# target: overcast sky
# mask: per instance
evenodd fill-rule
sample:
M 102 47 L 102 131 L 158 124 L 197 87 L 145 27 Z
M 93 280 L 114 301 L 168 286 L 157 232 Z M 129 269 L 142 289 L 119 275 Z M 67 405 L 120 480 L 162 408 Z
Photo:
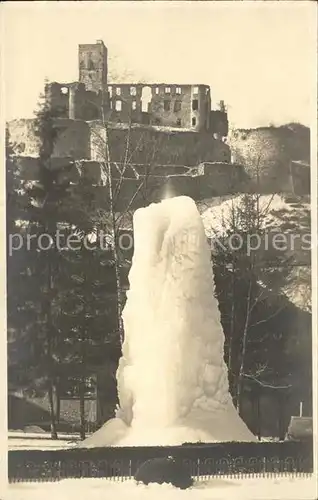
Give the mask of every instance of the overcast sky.
M 268 2 L 38 2 L 8 2 L 1 5 L 5 42 L 4 46 L 6 119 L 31 116 L 46 78 L 53 81 L 68 82 L 78 80 L 77 53 L 79 43 L 94 43 L 98 38 L 103 40 L 112 58 L 112 70 L 123 76 L 129 70 L 133 79 L 151 82 L 182 83 L 202 83 L 210 85 L 213 105 L 222 98 L 228 106 L 230 122 L 237 127 L 253 127 L 271 123 L 278 124 L 294 121 L 309 125 L 315 106 L 315 35 L 316 9 L 315 2 Z

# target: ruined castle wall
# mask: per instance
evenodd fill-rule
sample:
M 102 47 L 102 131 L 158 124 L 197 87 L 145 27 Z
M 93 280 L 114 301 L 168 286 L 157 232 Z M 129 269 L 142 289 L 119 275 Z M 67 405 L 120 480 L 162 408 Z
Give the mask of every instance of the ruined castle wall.
M 142 123 L 142 85 L 137 84 L 133 85 L 127 84 L 108 84 L 108 91 L 110 110 L 109 119 L 114 122 L 125 123 L 133 122 Z
M 200 164 L 198 170 L 200 175 L 198 175 L 198 188 L 200 195 L 200 199 L 247 191 L 249 187 L 249 180 L 242 166 L 221 162 L 216 162 L 214 163 L 204 163 Z
M 160 200 L 167 196 L 189 196 L 197 201 L 207 198 L 233 193 L 241 190 L 239 167 L 225 164 L 207 165 L 205 164 L 193 169 L 193 175 L 185 174 L 176 174 L 172 175 L 167 172 L 163 175 L 156 175 L 152 174 L 146 175 L 140 174 L 137 179 L 132 172 L 126 172 L 131 177 L 126 177 L 121 181 L 120 176 L 114 165 L 112 169 L 113 173 L 113 183 L 115 191 L 120 182 L 120 193 L 115 200 L 115 211 L 125 211 L 133 198 L 133 203 L 129 208 L 134 210 L 138 208 Z M 51 159 L 53 168 L 60 168 L 64 179 L 76 184 L 81 175 L 87 178 L 92 183 L 96 199 L 97 206 L 106 210 L 109 208 L 108 188 L 100 185 L 101 177 L 101 165 L 95 161 L 82 161 L 76 165 L 70 158 L 56 158 Z M 18 158 L 18 163 L 23 179 L 28 180 L 37 180 L 39 172 L 38 158 L 22 156 Z M 180 165 L 176 166 L 180 170 Z
M 75 159 L 90 159 L 90 129 L 86 122 L 79 120 L 70 120 L 59 121 L 58 127 L 59 129 L 59 135 L 54 150 L 53 156 L 60 157 L 72 157 Z
M 102 96 L 101 92 L 96 93 L 95 91 L 86 90 L 84 83 L 75 82 L 71 83 L 58 83 L 54 82 L 46 85 L 45 92 L 46 99 L 51 108 L 57 112 L 59 117 L 89 121 L 101 118 L 101 112 Z
M 91 91 L 87 91 L 84 86 L 80 86 L 75 90 L 74 101 L 74 117 L 72 118 L 89 121 L 101 118 L 102 94 Z
M 107 74 L 108 70 L 107 61 L 107 48 L 101 40 L 99 40 L 94 44 L 80 44 L 79 47 L 78 59 L 79 63 L 79 81 L 85 85 L 86 90 L 95 92 L 97 93 L 105 89 L 107 84 Z
M 182 175 L 189 175 L 191 172 L 191 168 L 181 165 L 156 165 L 154 166 L 141 164 L 139 165 L 134 165 L 135 171 L 140 175 L 146 175 L 150 172 L 156 176 L 161 176 Z
M 229 125 L 228 122 L 228 117 L 226 112 L 219 110 L 214 110 L 210 111 L 210 118 L 209 129 L 212 134 L 215 133 L 222 137 L 226 137 L 228 134 Z
M 90 159 L 90 128 L 86 122 L 78 120 L 71 120 L 66 118 L 56 120 L 56 126 L 59 131 L 52 156 L 61 158 L 68 157 L 75 159 Z M 39 139 L 35 134 L 35 127 L 34 120 L 30 119 L 22 119 L 20 120 L 14 120 L 8 123 L 8 128 L 12 145 L 16 154 L 26 156 L 37 157 L 39 154 L 40 143 Z
M 18 119 L 8 122 L 7 126 L 9 133 L 10 139 L 14 152 L 18 155 L 33 157 L 38 156 L 39 152 L 39 147 L 40 143 L 34 132 L 34 119 Z
M 78 170 L 72 158 L 58 158 L 56 157 L 51 159 L 51 168 L 60 171 L 60 175 L 59 177 L 61 181 L 63 180 L 68 181 L 72 183 L 76 183 L 79 181 L 80 175 Z M 17 156 L 16 161 L 19 171 L 21 180 L 26 181 L 37 181 L 39 178 L 39 159 L 35 157 Z
M 135 84 L 108 84 L 108 90 L 110 109 L 110 120 L 115 122 L 124 123 L 132 122 L 171 127 L 177 127 L 191 129 L 197 131 L 208 130 L 211 104 L 210 93 L 209 86 L 201 85 L 153 84 Z
M 231 148 L 232 154 L 232 161 L 243 165 L 246 171 L 256 185 L 259 183 L 263 191 L 271 192 L 290 191 L 290 174 L 291 162 L 295 160 L 301 160 L 310 163 L 310 133 L 309 129 L 300 125 L 295 124 L 278 127 L 266 127 L 249 130 L 240 129 L 232 131 L 228 142 Z
M 72 86 L 76 86 L 78 84 L 52 82 L 45 86 L 45 95 L 46 101 L 52 109 L 57 110 L 60 117 L 65 118 L 69 118 L 70 107 L 69 104 L 70 97 L 70 93 Z
M 115 211 L 126 211 L 128 207 L 133 210 L 151 204 L 149 203 L 158 202 L 167 195 L 183 195 L 192 197 L 194 199 L 200 199 L 200 194 L 198 188 L 198 179 L 184 176 L 174 176 L 168 177 L 154 176 L 150 176 L 145 183 L 144 178 L 136 179 L 125 179 L 121 182 L 120 191 L 120 196 L 116 199 L 115 206 Z M 97 204 L 105 209 L 109 209 L 109 201 L 106 187 L 98 187 L 96 189 Z M 115 191 L 119 181 L 115 179 L 114 184 Z M 130 203 L 133 198 L 133 204 Z
M 225 162 L 230 162 L 231 153 L 228 145 L 219 140 L 214 139 L 209 133 L 205 132 L 199 133 L 188 131 L 159 131 L 153 128 L 140 128 L 131 128 L 130 135 L 130 139 L 129 158 L 131 163 L 142 164 L 177 165 L 194 166 L 204 161 L 210 162 L 214 161 Z M 110 152 L 112 161 L 123 161 L 126 149 L 128 129 L 110 128 L 109 132 Z M 103 128 L 99 122 L 91 122 L 91 158 L 97 160 L 103 157 L 104 132 Z
M 152 89 L 152 99 L 150 108 L 152 124 L 156 125 L 191 128 L 191 85 L 177 86 L 163 85 L 165 86 L 158 86 Z M 181 94 L 177 93 L 179 88 Z M 170 89 L 170 93 L 166 91 Z
M 310 166 L 301 162 L 293 161 L 295 162 L 291 162 L 290 180 L 291 186 L 291 191 L 297 195 L 301 195 L 310 194 Z

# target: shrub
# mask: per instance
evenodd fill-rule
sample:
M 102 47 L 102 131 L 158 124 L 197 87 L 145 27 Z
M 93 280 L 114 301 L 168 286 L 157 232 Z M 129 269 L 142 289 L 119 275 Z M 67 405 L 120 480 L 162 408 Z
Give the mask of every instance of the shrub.
M 193 480 L 191 476 L 181 463 L 170 457 L 167 458 L 157 458 L 146 461 L 139 467 L 135 475 L 135 481 L 145 483 L 143 484 L 156 483 L 160 484 L 169 483 L 176 487 L 183 489 L 191 487 L 193 483 Z

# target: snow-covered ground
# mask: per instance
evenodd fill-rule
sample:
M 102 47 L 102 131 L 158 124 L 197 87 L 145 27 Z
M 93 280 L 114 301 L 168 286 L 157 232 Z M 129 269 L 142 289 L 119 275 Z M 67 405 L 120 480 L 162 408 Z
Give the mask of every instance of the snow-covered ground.
M 69 448 L 75 446 L 80 439 L 78 434 L 59 433 L 59 440 L 52 440 L 50 434 L 45 432 L 39 433 L 32 433 L 20 431 L 8 431 L 8 450 L 27 449 L 36 449 L 40 450 L 51 449 L 60 449 Z
M 50 439 L 51 434 L 48 432 L 43 431 L 39 432 L 27 432 L 20 430 L 22 431 L 9 430 L 8 434 L 8 438 L 11 439 L 11 438 L 16 439 L 20 438 L 33 439 L 31 438 L 40 439 Z M 58 436 L 60 440 L 70 440 L 79 438 L 79 434 L 72 433 L 58 432 Z
M 41 438 L 37 439 L 31 438 L 20 438 L 12 439 L 8 438 L 8 450 L 29 449 L 36 449 L 41 450 L 52 449 L 63 449 L 70 448 L 76 446 L 77 441 L 71 440 L 70 441 L 66 440 L 53 440 L 49 438 Z
M 237 207 L 245 194 L 238 194 L 236 195 L 230 195 L 222 197 L 216 197 L 198 202 L 197 205 L 200 212 L 207 236 L 212 237 L 221 233 L 229 220 L 231 212 L 233 206 Z M 294 203 L 287 202 L 284 197 L 278 194 L 272 195 L 260 195 L 259 200 L 260 211 L 265 217 L 265 225 L 274 227 L 281 223 L 281 214 L 295 213 L 299 214 L 305 211 L 310 211 L 310 203 L 306 202 L 300 203 L 301 207 L 295 208 Z
M 240 478 L 236 479 L 222 478 L 213 479 L 205 481 L 201 480 L 196 482 L 193 487 L 187 490 L 180 490 L 167 484 L 161 485 L 153 484 L 147 485 L 138 485 L 132 480 L 121 482 L 102 479 L 69 479 L 53 483 L 16 483 L 8 486 L 4 500 L 33 500 L 54 499 L 65 500 L 72 499 L 75 494 L 80 494 L 81 500 L 103 500 L 107 499 L 126 500 L 163 500 L 203 500 L 211 499 L 215 500 L 223 498 L 229 499 L 260 500 L 264 499 L 273 500 L 313 500 L 317 498 L 317 478 L 305 476 L 294 477 L 290 476 L 270 478 L 255 477 L 246 479 Z
M 287 248 L 289 252 L 295 259 L 300 261 L 305 260 L 309 250 L 307 238 L 310 233 L 310 211 L 311 207 L 309 201 L 286 201 L 285 197 L 278 194 L 273 195 L 261 195 L 259 199 L 260 212 L 264 214 L 264 229 L 270 232 L 274 230 L 279 230 L 286 235 L 291 234 L 295 239 L 291 238 L 289 239 L 291 246 Z M 229 223 L 232 208 L 238 206 L 244 194 L 237 194 L 203 200 L 197 203 L 202 219 L 207 237 L 212 239 L 222 234 Z M 289 300 L 295 305 L 301 309 L 307 311 L 311 311 L 311 268 L 307 265 L 295 266 L 291 273 L 291 278 L 282 291 Z M 303 238 L 303 245 L 298 245 L 297 239 Z M 294 250 L 291 249 L 294 244 Z M 307 253 L 304 251 L 307 247 Z

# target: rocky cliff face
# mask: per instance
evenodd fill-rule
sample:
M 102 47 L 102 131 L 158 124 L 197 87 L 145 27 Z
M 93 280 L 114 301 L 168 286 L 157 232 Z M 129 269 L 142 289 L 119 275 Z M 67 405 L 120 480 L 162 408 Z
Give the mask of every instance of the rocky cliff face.
M 289 124 L 278 127 L 273 126 L 254 129 L 237 129 L 232 131 L 229 136 L 228 145 L 230 146 L 232 154 L 232 161 L 243 165 L 255 184 L 259 180 L 263 192 L 290 191 L 290 170 L 292 161 L 301 161 L 310 165 L 310 129 L 300 124 Z

